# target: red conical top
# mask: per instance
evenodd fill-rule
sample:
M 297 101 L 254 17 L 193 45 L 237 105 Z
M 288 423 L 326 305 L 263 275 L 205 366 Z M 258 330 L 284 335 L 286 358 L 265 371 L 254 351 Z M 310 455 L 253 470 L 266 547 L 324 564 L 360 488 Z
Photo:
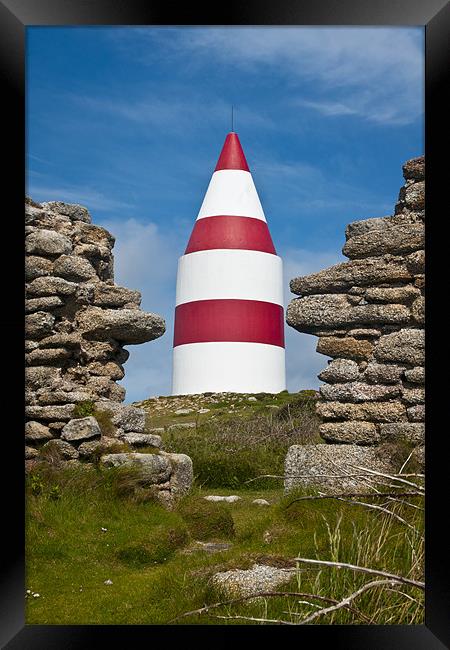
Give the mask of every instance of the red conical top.
M 220 155 L 216 166 L 215 171 L 227 169 L 250 171 L 241 145 L 238 136 L 235 132 L 229 132 L 226 138 Z

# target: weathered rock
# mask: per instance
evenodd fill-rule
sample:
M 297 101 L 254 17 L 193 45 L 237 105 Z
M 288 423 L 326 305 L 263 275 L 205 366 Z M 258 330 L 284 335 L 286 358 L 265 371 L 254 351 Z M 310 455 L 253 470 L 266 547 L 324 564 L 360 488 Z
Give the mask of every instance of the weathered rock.
M 270 503 L 266 500 L 261 498 L 257 498 L 252 501 L 252 504 L 262 506 L 270 506 Z
M 315 332 L 318 328 L 329 327 L 336 327 L 369 323 L 407 323 L 410 318 L 410 311 L 406 306 L 399 304 L 369 304 L 352 306 L 345 295 L 339 294 L 321 295 L 308 296 L 292 300 L 288 307 L 286 315 L 286 322 L 297 330 L 304 332 Z
M 361 340 L 351 337 L 340 338 L 338 337 L 325 337 L 319 339 L 316 348 L 317 352 L 332 357 L 341 357 L 351 359 L 360 360 L 368 359 L 373 351 L 373 344 L 366 340 Z
M 412 422 L 423 422 L 425 419 L 425 404 L 420 404 L 422 405 L 417 405 L 407 408 L 407 412 L 408 420 Z
M 112 338 L 127 344 L 137 344 L 152 340 L 162 335 L 165 330 L 165 321 L 157 315 L 129 309 L 113 310 L 109 310 L 92 307 L 81 313 L 78 320 L 80 327 L 86 336 L 101 340 Z
M 403 174 L 405 179 L 424 180 L 425 176 L 425 163 L 424 156 L 420 156 L 409 160 L 403 165 Z
M 225 598 L 234 598 L 244 596 L 250 596 L 262 592 L 274 591 L 282 585 L 290 581 L 295 573 L 295 568 L 280 568 L 272 566 L 263 565 L 255 563 L 251 569 L 234 569 L 224 572 L 220 572 L 215 574 L 212 579 L 212 584 Z
M 61 375 L 61 371 L 59 368 L 51 367 L 43 367 L 36 366 L 34 367 L 29 367 L 25 369 L 25 380 L 28 387 L 33 390 L 51 385 L 53 381 L 57 380 Z
M 37 340 L 46 336 L 51 332 L 55 321 L 55 317 L 49 313 L 43 312 L 34 312 L 36 313 L 29 314 L 25 316 L 25 332 L 27 337 Z
M 61 390 L 55 390 L 41 389 L 37 396 L 37 400 L 40 405 L 64 404 L 68 402 L 77 403 L 85 401 L 89 401 L 92 399 L 92 395 L 88 392 L 80 390 L 68 392 Z
M 93 304 L 97 306 L 112 308 L 122 308 L 130 302 L 140 306 L 141 296 L 140 292 L 122 287 L 111 285 L 99 284 L 94 287 Z
M 237 495 L 222 496 L 218 495 L 208 495 L 202 498 L 206 499 L 205 500 L 213 502 L 220 502 L 233 503 L 238 501 L 241 500 L 241 497 Z
M 93 438 L 101 438 L 101 431 L 97 420 L 91 416 L 87 417 L 74 419 L 69 421 L 62 430 L 61 437 L 64 440 L 72 442 L 77 442 L 89 440 Z
M 320 391 L 321 396 L 326 400 L 332 401 L 355 402 L 374 401 L 391 399 L 399 396 L 402 391 L 400 385 L 390 385 L 388 386 L 375 384 L 371 385 L 361 382 L 351 382 L 343 384 L 337 384 L 321 386 Z
M 120 439 L 125 442 L 132 446 L 138 447 L 149 446 L 161 449 L 163 446 L 161 437 L 158 435 L 143 433 L 131 432 L 120 434 Z
M 49 440 L 53 438 L 53 436 L 49 428 L 36 421 L 28 421 L 25 425 L 25 441 L 35 443 Z
M 34 296 L 51 296 L 55 295 L 64 296 L 69 296 L 74 295 L 77 289 L 77 284 L 66 280 L 63 278 L 46 276 L 37 278 L 27 285 L 27 294 Z
M 30 460 L 38 457 L 39 455 L 39 451 L 33 447 L 25 446 L 25 458 L 26 460 Z
M 425 185 L 424 181 L 419 181 L 403 186 L 400 190 L 398 203 L 396 205 L 395 210 L 396 214 L 402 211 L 406 208 L 415 211 L 420 211 L 425 209 Z
M 355 285 L 366 286 L 381 284 L 388 282 L 398 282 L 409 281 L 412 277 L 403 259 L 390 255 L 351 261 L 338 264 L 320 272 L 291 280 L 290 287 L 293 293 L 301 295 L 344 291 Z
M 420 325 L 424 325 L 425 321 L 425 301 L 424 297 L 420 296 L 413 303 L 411 307 L 412 315 L 415 321 Z
M 412 285 L 408 285 L 403 287 L 373 287 L 366 290 L 364 297 L 368 302 L 393 303 L 409 303 L 419 296 L 421 291 Z
M 87 209 L 83 206 L 76 204 L 69 204 L 58 201 L 50 201 L 42 204 L 43 207 L 59 213 L 63 215 L 68 216 L 73 221 L 82 221 L 87 223 L 91 223 L 91 217 Z
M 167 454 L 164 452 L 160 452 L 169 459 L 171 465 L 170 490 L 172 497 L 178 498 L 188 493 L 192 487 L 193 479 L 193 464 L 191 458 L 184 454 L 179 454 L 173 453 Z
M 146 411 L 142 409 L 131 406 L 119 404 L 115 402 L 107 401 L 95 401 L 95 406 L 98 411 L 105 411 L 111 413 L 111 420 L 114 425 L 126 433 L 130 432 L 139 433 L 143 433 L 145 429 Z
M 68 442 L 60 439 L 55 439 L 49 441 L 43 445 L 42 449 L 45 453 L 45 451 L 55 450 L 59 456 L 66 460 L 71 460 L 78 459 L 79 455 L 78 451 Z
M 364 379 L 370 383 L 379 384 L 377 383 L 388 384 L 396 384 L 400 379 L 405 369 L 404 367 L 396 365 L 382 364 L 372 362 L 368 364 L 363 376 Z
M 47 258 L 36 256 L 32 256 L 30 255 L 26 257 L 25 264 L 25 278 L 27 282 L 31 281 L 38 277 L 51 275 L 53 268 L 53 262 Z
M 289 448 L 285 463 L 285 490 L 289 491 L 299 486 L 310 488 L 320 488 L 323 492 L 338 494 L 347 492 L 368 492 L 368 484 L 376 481 L 370 473 L 357 468 L 361 467 L 387 473 L 395 471 L 387 459 L 378 456 L 376 447 L 345 444 L 310 444 L 308 445 L 294 445 Z
M 414 275 L 421 274 L 425 273 L 425 251 L 421 250 L 411 254 L 406 257 L 406 265 L 409 272 Z
M 316 406 L 317 415 L 326 420 L 360 420 L 380 422 L 394 422 L 406 419 L 406 408 L 401 402 L 397 401 L 373 402 L 367 402 L 359 404 L 327 401 L 319 401 Z
M 425 367 L 414 367 L 416 368 L 409 369 L 405 371 L 405 378 L 408 382 L 420 384 L 425 384 Z
M 81 338 L 78 334 L 74 333 L 66 334 L 68 333 L 58 333 L 45 338 L 40 340 L 39 345 L 41 349 L 53 348 L 62 347 L 70 349 L 78 349 L 80 345 Z
M 381 337 L 374 352 L 375 357 L 381 361 L 403 362 L 412 365 L 423 365 L 425 357 L 424 351 L 425 345 L 425 341 L 424 330 L 418 329 L 400 329 L 402 330 Z
M 38 349 L 34 350 L 25 356 L 26 362 L 29 366 L 38 365 L 36 366 L 51 365 L 59 365 L 71 357 L 72 353 L 71 351 L 64 348 L 57 348 L 53 349 L 49 348 L 50 349 Z
M 415 445 L 423 445 L 425 440 L 425 426 L 423 423 L 415 422 L 403 422 L 401 423 L 388 423 L 380 425 L 380 431 L 381 439 L 388 441 L 405 440 Z
M 96 271 L 90 262 L 82 257 L 75 255 L 61 255 L 54 263 L 54 274 L 70 281 L 79 282 L 88 280 L 96 276 Z
M 355 328 L 357 329 L 352 329 L 347 332 L 348 336 L 358 339 L 366 339 L 364 338 L 370 339 L 379 338 L 381 335 L 381 331 L 373 328 Z
M 105 453 L 114 449 L 117 453 L 121 447 L 126 448 L 126 445 L 121 441 L 115 438 L 103 437 L 101 439 L 89 440 L 80 444 L 78 448 L 78 452 L 81 458 L 90 458 L 98 453 Z
M 25 313 L 31 313 L 39 311 L 50 311 L 64 305 L 63 301 L 60 297 L 56 296 L 49 296 L 45 297 L 27 300 L 25 302 Z
M 75 406 L 74 404 L 66 404 L 61 406 L 26 406 L 25 411 L 25 415 L 30 419 L 45 420 L 43 421 L 52 420 L 58 421 L 67 420 L 71 420 Z
M 334 443 L 348 443 L 362 445 L 368 445 L 378 443 L 380 438 L 375 424 L 371 422 L 357 421 L 348 421 L 344 422 L 330 422 L 324 423 L 319 426 L 319 430 L 322 437 L 327 441 Z
M 101 464 L 107 467 L 130 467 L 136 469 L 142 483 L 147 485 L 151 485 L 157 483 L 163 483 L 169 480 L 172 470 L 171 464 L 169 459 L 166 455 L 158 454 L 126 453 L 120 453 L 118 454 L 108 454 L 101 457 Z
M 179 423 L 175 423 L 171 425 L 167 426 L 169 431 L 176 429 L 182 429 L 195 428 L 197 423 L 193 422 L 181 422 Z
M 97 361 L 90 363 L 86 366 L 89 373 L 95 376 L 104 376 L 108 377 L 113 380 L 120 380 L 124 377 L 125 373 L 123 367 L 119 364 L 112 361 L 106 363 L 102 363 Z
M 344 359 L 337 359 L 329 362 L 329 366 L 319 373 L 318 378 L 322 381 L 333 383 L 347 382 L 356 380 L 359 375 L 359 370 L 358 365 L 355 361 Z
M 416 224 L 394 225 L 380 229 L 375 229 L 360 235 L 356 235 L 348 239 L 342 250 L 343 254 L 351 259 L 355 259 L 392 253 L 397 254 L 413 252 L 424 247 L 425 238 L 424 227 L 420 222 Z
M 116 238 L 104 228 L 96 225 L 79 222 L 75 226 L 75 231 L 76 235 L 75 239 L 77 244 L 79 243 L 99 245 L 106 246 L 111 249 L 114 244 Z
M 70 238 L 55 231 L 43 229 L 38 229 L 29 234 L 25 241 L 25 249 L 28 254 L 35 255 L 46 255 L 53 256 L 68 253 L 72 250 L 72 243 Z
M 408 404 L 414 405 L 417 404 L 421 404 L 425 402 L 425 392 L 424 388 L 403 388 L 402 400 Z

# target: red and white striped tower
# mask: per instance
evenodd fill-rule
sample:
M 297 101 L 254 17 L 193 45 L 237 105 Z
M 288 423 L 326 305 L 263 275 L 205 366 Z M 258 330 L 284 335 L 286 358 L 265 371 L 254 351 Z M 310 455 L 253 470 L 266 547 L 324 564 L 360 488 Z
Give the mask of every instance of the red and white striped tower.
M 207 392 L 276 393 L 285 389 L 285 366 L 282 261 L 276 254 L 263 210 L 237 134 L 231 131 L 227 136 L 198 215 L 184 255 L 179 259 L 177 280 L 173 360 L 173 394 L 191 394 Z

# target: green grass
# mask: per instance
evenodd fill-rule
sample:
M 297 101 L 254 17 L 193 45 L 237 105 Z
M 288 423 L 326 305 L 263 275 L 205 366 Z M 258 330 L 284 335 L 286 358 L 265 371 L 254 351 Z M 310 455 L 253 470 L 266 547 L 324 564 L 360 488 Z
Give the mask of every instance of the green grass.
M 39 598 L 26 598 L 26 621 L 30 624 L 166 624 L 183 613 L 220 600 L 220 596 L 211 588 L 210 579 L 215 572 L 236 568 L 249 568 L 256 562 L 284 566 L 297 555 L 352 562 L 413 576 L 421 572 L 414 565 L 413 548 L 420 553 L 419 544 L 401 524 L 362 508 L 330 500 L 299 502 L 287 508 L 294 496 L 285 497 L 280 489 L 232 491 L 243 498 L 234 504 L 208 503 L 202 497 L 208 493 L 228 493 L 224 490 L 195 488 L 171 513 L 153 502 L 137 503 L 129 491 L 118 488 L 126 479 L 114 470 L 81 469 L 71 468 L 40 474 L 38 494 L 33 494 L 31 478 L 27 487 L 27 566 L 26 587 L 40 594 Z M 342 571 L 301 567 L 303 571 L 287 585 L 292 589 L 340 597 L 364 582 L 368 577 Z M 422 608 L 403 596 L 392 593 L 379 603 L 380 593 L 361 598 L 357 605 L 368 615 L 376 614 L 375 623 L 422 623 Z M 294 599 L 275 598 L 222 608 L 220 614 L 286 618 L 288 609 L 290 619 L 295 620 L 295 610 L 308 611 Z M 194 540 L 228 540 L 232 545 L 229 550 L 214 554 L 202 552 L 186 553 Z M 193 616 L 177 621 L 186 624 L 240 624 L 240 620 L 223 621 L 206 616 Z M 332 618 L 333 623 L 361 622 L 356 615 L 341 611 Z M 271 503 L 271 507 L 257 507 L 250 502 L 261 495 Z M 420 512 L 409 510 L 408 514 L 420 525 Z M 403 591 L 417 599 L 417 589 L 406 587 Z M 56 486 L 60 495 L 55 499 L 50 496 Z M 331 622 L 329 618 L 317 623 Z

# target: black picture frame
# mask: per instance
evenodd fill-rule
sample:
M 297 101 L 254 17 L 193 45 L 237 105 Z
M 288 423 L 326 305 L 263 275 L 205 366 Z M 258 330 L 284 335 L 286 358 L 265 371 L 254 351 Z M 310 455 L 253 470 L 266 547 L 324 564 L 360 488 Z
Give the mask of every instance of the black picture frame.
M 330 643 L 332 648 L 379 650 L 425 648 L 429 650 L 450 647 L 449 615 L 450 611 L 449 543 L 445 525 L 448 521 L 446 505 L 448 425 L 440 417 L 448 400 L 448 390 L 432 371 L 436 356 L 445 364 L 448 345 L 439 346 L 439 335 L 447 337 L 442 311 L 446 299 L 435 286 L 442 274 L 439 263 L 448 258 L 447 241 L 441 234 L 447 206 L 448 168 L 445 164 L 448 127 L 448 79 L 450 7 L 445 0 L 255 0 L 238 2 L 231 0 L 214 7 L 188 3 L 176 7 L 167 2 L 147 0 L 0 0 L 0 69 L 3 81 L 3 157 L 6 162 L 6 181 L 2 197 L 3 235 L 3 316 L 0 322 L 3 345 L 5 387 L 3 397 L 3 477 L 9 469 L 10 474 L 3 487 L 3 501 L 11 507 L 3 510 L 2 560 L 5 564 L 1 579 L 0 640 L 2 647 L 36 649 L 88 648 L 113 643 L 128 648 L 155 642 L 156 626 L 67 626 L 25 625 L 24 610 L 25 577 L 24 560 L 24 522 L 23 441 L 18 414 L 24 412 L 23 344 L 24 340 L 23 311 L 24 294 L 23 243 L 24 154 L 25 146 L 25 28 L 34 25 L 341 25 L 425 26 L 426 127 L 425 132 L 427 232 L 426 238 L 427 254 L 427 377 L 426 384 L 427 406 L 426 593 L 426 625 L 408 626 L 335 626 L 325 625 L 288 628 L 277 626 L 222 626 L 223 641 L 233 638 L 237 628 L 244 643 L 267 634 L 295 636 L 303 643 Z M 206 630 L 217 637 L 217 627 L 197 626 L 172 626 L 170 633 L 182 634 L 182 644 L 197 641 Z M 164 642 L 173 644 L 172 636 Z

